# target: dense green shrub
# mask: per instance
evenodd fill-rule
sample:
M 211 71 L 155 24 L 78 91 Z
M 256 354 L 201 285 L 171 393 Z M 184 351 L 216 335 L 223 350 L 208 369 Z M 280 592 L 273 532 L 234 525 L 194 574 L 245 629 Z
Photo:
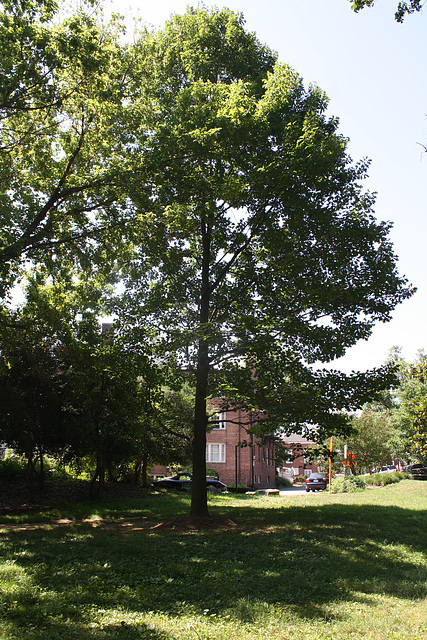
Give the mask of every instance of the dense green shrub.
M 358 476 L 340 476 L 333 479 L 331 485 L 331 492 L 336 493 L 349 493 L 359 491 L 365 489 L 365 481 L 362 477 Z
M 18 457 L 12 456 L 0 461 L 0 480 L 6 481 L 25 480 L 27 464 L 25 460 Z M 45 458 L 44 463 L 44 475 L 46 481 L 52 480 L 56 481 L 71 481 L 73 478 L 73 474 L 66 467 L 62 466 L 56 461 L 49 458 Z M 37 460 L 34 467 L 36 474 L 40 473 L 40 464 Z
M 227 490 L 232 493 L 245 493 L 250 490 L 250 488 L 242 483 L 238 483 L 237 486 L 233 484 L 227 486 Z
M 411 477 L 411 475 L 407 473 L 403 472 L 395 472 L 396 477 L 397 477 L 401 480 L 406 479 L 410 479 Z
M 278 476 L 276 476 L 275 481 L 276 487 L 279 488 L 291 487 L 292 486 L 292 482 L 289 478 Z
M 206 472 L 206 476 L 214 478 L 219 479 L 219 473 L 216 469 L 207 467 Z
M 25 477 L 25 463 L 17 459 L 9 458 L 0 461 L 0 479 L 7 481 L 8 480 L 16 480 Z
M 214 468 L 207 467 L 206 470 L 206 476 L 211 478 L 215 478 L 219 480 L 220 478 L 219 472 Z M 187 473 L 192 475 L 193 471 L 193 469 L 192 465 L 188 465 L 182 470 L 177 472 L 183 473 Z
M 405 473 L 399 472 L 393 472 L 391 473 L 379 473 L 371 475 L 367 479 L 367 483 L 376 486 L 383 486 L 399 482 L 403 479 L 409 478 L 411 476 Z

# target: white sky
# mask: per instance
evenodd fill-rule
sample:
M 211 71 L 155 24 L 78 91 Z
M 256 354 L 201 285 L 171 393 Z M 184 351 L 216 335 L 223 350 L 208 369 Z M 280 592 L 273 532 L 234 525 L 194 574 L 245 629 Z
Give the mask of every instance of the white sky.
M 393 221 L 394 227 L 391 236 L 399 262 L 399 272 L 419 289 L 415 295 L 396 309 L 391 323 L 378 325 L 368 341 L 359 343 L 333 365 L 345 371 L 362 370 L 382 365 L 393 345 L 401 347 L 404 359 L 413 361 L 419 348 L 427 348 L 426 322 L 427 318 L 427 271 L 426 266 L 427 224 L 427 157 L 418 143 L 427 144 L 427 4 L 424 12 L 407 16 L 403 24 L 395 23 L 394 12 L 399 0 L 377 0 L 377 4 L 356 14 L 350 10 L 350 0 L 227 0 L 214 2 L 205 0 L 204 6 L 226 7 L 244 13 L 247 28 L 257 34 L 259 40 L 278 52 L 280 61 L 289 63 L 303 77 L 306 84 L 315 82 L 330 98 L 330 113 L 339 117 L 341 133 L 350 138 L 349 152 L 355 160 L 366 156 L 372 160 L 367 187 L 378 194 L 375 210 L 377 219 Z M 113 0 L 114 9 L 124 14 L 135 16 L 159 28 L 172 13 L 183 13 L 189 4 L 198 5 L 187 0 L 133 0 L 131 8 L 128 1 Z

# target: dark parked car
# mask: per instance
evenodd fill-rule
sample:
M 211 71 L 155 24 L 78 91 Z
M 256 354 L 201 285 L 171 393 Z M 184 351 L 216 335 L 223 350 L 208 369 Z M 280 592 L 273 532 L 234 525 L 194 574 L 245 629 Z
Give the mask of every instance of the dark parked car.
M 404 470 L 406 473 L 410 473 L 415 479 L 427 479 L 427 467 L 422 464 L 412 464 L 405 467 Z
M 323 473 L 312 473 L 306 480 L 306 492 L 313 491 L 318 491 L 326 489 L 328 483 L 328 479 L 327 474 Z
M 173 476 L 161 479 L 153 483 L 153 486 L 181 491 L 187 491 L 191 490 L 192 479 L 192 475 L 187 473 L 181 473 Z M 216 479 L 207 479 L 206 482 L 207 490 L 211 492 L 223 492 L 227 490 L 227 485 Z

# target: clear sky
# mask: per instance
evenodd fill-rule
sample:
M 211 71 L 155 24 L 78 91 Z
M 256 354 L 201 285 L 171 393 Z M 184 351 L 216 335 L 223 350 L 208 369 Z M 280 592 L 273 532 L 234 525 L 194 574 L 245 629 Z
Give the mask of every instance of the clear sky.
M 349 0 L 240 0 L 216 1 L 204 0 L 205 7 L 226 7 L 244 14 L 248 30 L 255 32 L 260 40 L 278 53 L 280 61 L 288 63 L 303 77 L 305 82 L 318 84 L 330 98 L 329 112 L 340 119 L 340 132 L 350 139 L 349 152 L 355 160 L 365 157 L 372 159 L 367 188 L 378 193 L 375 211 L 377 219 L 394 222 L 391 237 L 399 262 L 399 272 L 419 289 L 412 298 L 395 309 L 391 323 L 377 325 L 370 340 L 359 343 L 333 365 L 347 372 L 381 366 L 392 346 L 400 346 L 405 359 L 413 362 L 419 349 L 427 349 L 427 274 L 426 263 L 427 241 L 427 157 L 419 143 L 427 144 L 427 5 L 423 12 L 407 16 L 403 24 L 395 23 L 394 12 L 399 0 L 377 0 L 376 5 L 356 14 L 351 10 Z M 113 0 L 114 9 L 124 14 L 136 16 L 155 27 L 161 27 L 172 13 L 183 13 L 187 5 L 197 6 L 197 2 L 185 0 L 133 0 L 131 7 L 128 0 Z

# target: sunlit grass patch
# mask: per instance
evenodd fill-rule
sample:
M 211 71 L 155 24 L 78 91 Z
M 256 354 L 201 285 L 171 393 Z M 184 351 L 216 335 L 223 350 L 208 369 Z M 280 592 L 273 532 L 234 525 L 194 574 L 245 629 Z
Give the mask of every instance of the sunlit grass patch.
M 0 599 L 0 637 L 9 640 L 97 640 L 124 639 L 228 640 L 236 636 L 241 640 L 282 640 L 289 637 L 314 637 L 318 640 L 377 640 L 427 637 L 427 484 L 406 481 L 400 484 L 356 494 L 302 496 L 298 498 L 215 496 L 209 501 L 212 517 L 228 515 L 238 526 L 222 530 L 168 529 L 151 525 L 188 513 L 188 496 L 158 495 L 125 504 L 109 503 L 86 505 L 79 514 L 85 517 L 76 519 L 76 511 L 68 514 L 68 523 L 57 525 L 51 522 L 33 527 L 3 528 L 0 537 L 2 556 L 0 575 L 4 587 Z

